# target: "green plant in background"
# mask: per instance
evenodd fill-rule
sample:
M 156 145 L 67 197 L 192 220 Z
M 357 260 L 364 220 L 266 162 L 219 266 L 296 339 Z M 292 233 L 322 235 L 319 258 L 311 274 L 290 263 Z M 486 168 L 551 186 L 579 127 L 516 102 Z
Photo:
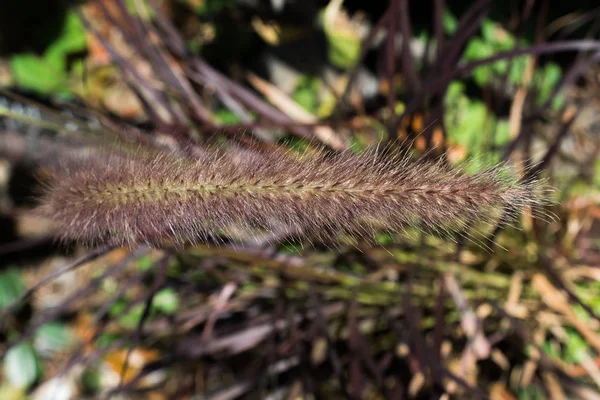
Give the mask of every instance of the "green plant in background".
M 455 81 L 450 85 L 445 98 L 446 110 L 444 121 L 450 141 L 467 149 L 471 155 L 481 153 L 488 149 L 506 145 L 510 140 L 508 116 L 496 116 L 482 100 L 467 95 L 466 84 L 461 81 Z M 463 63 L 488 58 L 501 52 L 507 52 L 519 47 L 527 47 L 531 44 L 524 40 L 518 43 L 513 35 L 491 20 L 485 20 L 481 27 L 481 35 L 473 37 L 467 44 L 463 57 Z M 473 81 L 481 88 L 501 84 L 506 75 L 507 84 L 504 95 L 509 98 L 513 96 L 516 90 L 523 82 L 529 56 L 520 56 L 509 60 L 500 60 L 490 64 L 478 67 L 472 71 Z M 534 96 L 534 105 L 542 105 L 548 98 L 562 77 L 562 70 L 558 64 L 550 62 L 536 68 L 527 87 L 528 92 Z M 451 33 L 456 30 L 457 19 L 447 11 L 444 15 L 444 26 L 447 33 Z M 564 103 L 564 96 L 559 95 L 551 102 L 553 109 L 559 109 Z
M 156 316 L 160 314 L 167 315 L 173 315 L 179 308 L 180 300 L 178 295 L 173 288 L 165 288 L 157 292 L 153 298 L 148 317 L 150 321 Z M 144 313 L 145 304 L 137 304 L 130 308 L 127 307 L 130 300 L 124 298 L 115 303 L 109 310 L 110 315 L 119 318 L 119 322 L 122 326 L 134 329 L 142 318 Z
M 329 60 L 334 66 L 344 69 L 348 69 L 354 66 L 360 53 L 361 47 L 361 39 L 357 25 L 352 22 L 346 14 L 342 7 L 343 0 L 331 0 L 322 13 L 319 20 L 327 39 Z
M 62 323 L 52 322 L 41 326 L 35 331 L 32 340 L 18 343 L 6 350 L 2 364 L 3 375 L 6 379 L 0 386 L 0 398 L 5 399 L 10 395 L 17 399 L 23 398 L 25 391 L 42 377 L 44 369 L 43 358 L 52 356 L 56 353 L 67 349 L 74 343 L 74 336 L 71 328 Z M 25 291 L 25 286 L 20 272 L 15 269 L 10 269 L 0 274 L 0 310 L 13 305 Z M 19 333 L 13 328 L 7 325 L 9 337 L 17 337 Z
M 467 62 L 490 57 L 499 52 L 508 51 L 515 48 L 516 44 L 515 38 L 498 24 L 489 20 L 485 20 L 481 26 L 481 36 L 474 36 L 468 43 L 464 53 L 464 58 Z M 473 75 L 474 80 L 478 85 L 483 86 L 490 84 L 493 78 L 499 78 L 508 72 L 509 74 L 509 81 L 514 84 L 518 84 L 525 70 L 527 60 L 527 56 L 522 56 L 509 60 L 501 60 L 492 64 L 480 67 L 474 70 Z M 527 43 L 523 42 L 518 45 L 527 45 Z
M 599 158 L 594 164 L 593 184 L 597 189 L 600 189 L 600 160 Z
M 507 52 L 517 48 L 525 48 L 532 45 L 528 41 L 523 39 L 517 42 L 515 37 L 496 22 L 486 19 L 481 26 L 481 35 L 473 37 L 467 44 L 463 57 L 465 61 L 474 61 L 487 58 L 502 52 Z M 472 74 L 475 83 L 481 87 L 500 83 L 505 75 L 509 76 L 507 82 L 513 87 L 523 84 L 524 76 L 530 56 L 524 55 L 508 59 L 500 60 L 493 63 L 476 68 Z M 528 88 L 535 93 L 535 103 L 539 105 L 544 103 L 562 76 L 562 70 L 558 64 L 550 62 L 536 68 Z M 552 103 L 555 109 L 559 108 L 563 100 L 559 97 Z
M 445 100 L 446 110 L 444 121 L 450 142 L 464 147 L 473 155 L 482 153 L 486 145 L 501 146 L 507 144 L 510 140 L 507 118 L 498 118 L 489 110 L 483 101 L 469 97 L 466 92 L 466 85 L 458 80 L 450 84 Z M 498 155 L 492 152 L 487 153 L 497 159 Z
M 68 11 L 64 18 L 64 23 L 60 33 L 41 55 L 29 53 L 22 53 L 14 55 L 10 58 L 9 62 L 15 85 L 20 88 L 34 91 L 43 95 L 52 95 L 69 96 L 71 92 L 69 85 L 69 66 L 67 60 L 70 55 L 85 51 L 86 47 L 86 41 L 85 32 L 80 20 L 74 12 Z
M 241 118 L 234 112 L 228 109 L 224 108 L 219 108 L 215 113 L 215 120 L 221 124 L 229 125 L 233 124 L 237 124 L 242 122 Z
M 293 100 L 310 113 L 320 118 L 327 118 L 335 108 L 336 103 L 336 99 L 331 90 L 324 85 L 321 79 L 306 75 L 301 75 L 298 83 L 292 95 Z
M 543 389 L 537 385 L 531 385 L 526 388 L 519 389 L 518 394 L 518 400 L 544 400 L 547 398 L 545 393 Z
M 10 348 L 7 352 L 4 358 L 3 365 L 4 373 L 8 381 L 13 387 L 26 389 L 35 383 L 41 374 L 41 370 L 39 360 L 35 351 L 32 345 L 27 343 L 21 343 Z
M 0 274 L 0 309 L 10 306 L 25 290 L 25 285 L 18 270 L 14 269 L 8 269 Z
M 41 354 L 45 356 L 68 349 L 72 345 L 75 338 L 71 328 L 62 323 L 56 322 L 52 322 L 43 325 L 37 330 L 34 336 L 34 348 Z

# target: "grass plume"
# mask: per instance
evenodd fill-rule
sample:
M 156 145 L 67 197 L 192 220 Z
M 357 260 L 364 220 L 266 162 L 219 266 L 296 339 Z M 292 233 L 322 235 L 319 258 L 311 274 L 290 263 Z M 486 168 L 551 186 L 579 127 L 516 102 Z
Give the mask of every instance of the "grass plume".
M 342 234 L 369 240 L 379 231 L 398 232 L 410 227 L 439 231 L 448 228 L 458 228 L 468 223 L 494 220 L 506 209 L 513 217 L 524 207 L 534 205 L 541 201 L 535 192 L 536 181 L 520 182 L 499 165 L 473 174 L 466 173 L 463 168 L 450 169 L 442 163 L 416 162 L 405 156 L 390 156 L 389 152 L 374 152 L 330 154 L 322 153 L 300 156 L 294 154 L 226 153 L 213 149 L 200 159 L 171 154 L 143 154 L 132 157 L 113 155 L 72 163 L 59 172 L 45 193 L 39 211 L 57 222 L 57 236 L 90 244 L 107 243 L 129 245 L 142 242 L 155 246 L 180 245 L 218 239 L 222 234 L 233 230 L 250 234 L 278 232 L 288 239 L 293 237 L 327 241 Z

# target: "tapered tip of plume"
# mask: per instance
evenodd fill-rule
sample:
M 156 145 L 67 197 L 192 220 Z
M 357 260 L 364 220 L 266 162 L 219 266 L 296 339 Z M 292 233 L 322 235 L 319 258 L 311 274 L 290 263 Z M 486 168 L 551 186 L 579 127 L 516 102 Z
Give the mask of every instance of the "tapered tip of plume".
M 319 153 L 303 157 L 291 154 L 240 153 L 233 155 L 212 149 L 199 160 L 172 154 L 141 153 L 133 157 L 111 154 L 72 162 L 62 168 L 48 186 L 37 212 L 57 222 L 56 235 L 62 239 L 92 244 L 107 243 L 125 245 L 144 243 L 154 246 L 167 246 L 219 241 L 227 233 L 236 232 L 249 237 L 276 233 L 276 238 L 296 238 L 327 241 L 345 235 L 370 240 L 380 231 L 397 232 L 416 226 L 426 231 L 445 232 L 476 223 L 506 222 L 513 219 L 526 207 L 539 208 L 549 201 L 544 185 L 535 180 L 519 181 L 507 166 L 494 166 L 469 175 L 464 168 L 451 169 L 441 163 L 415 162 L 404 156 L 391 156 L 383 152 L 329 154 Z

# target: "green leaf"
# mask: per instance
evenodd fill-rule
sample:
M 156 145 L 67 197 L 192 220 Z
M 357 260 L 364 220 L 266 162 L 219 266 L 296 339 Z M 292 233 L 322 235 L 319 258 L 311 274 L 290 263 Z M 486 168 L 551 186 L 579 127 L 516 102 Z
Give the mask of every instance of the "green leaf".
M 476 37 L 469 41 L 464 53 L 464 58 L 471 61 L 491 57 L 494 53 L 494 49 L 490 44 L 478 37 Z M 476 68 L 473 72 L 474 79 L 478 85 L 483 86 L 489 83 L 493 75 L 493 70 L 490 64 Z
M 560 354 L 555 346 L 552 346 L 552 343 L 549 341 L 544 341 L 541 346 L 541 347 L 544 351 L 550 358 L 559 359 L 560 359 Z
M 465 84 L 459 81 L 452 81 L 448 87 L 446 101 L 448 102 L 452 102 L 464 95 L 465 89 Z
M 518 400 L 544 400 L 547 398 L 545 393 L 538 385 L 533 384 L 524 388 L 520 388 L 518 392 Z
M 464 52 L 464 57 L 468 60 L 476 60 L 485 58 L 489 57 L 494 53 L 493 48 L 490 44 L 486 42 L 482 39 L 478 37 L 474 37 L 474 38 L 470 40 Z
M 234 112 L 228 109 L 219 109 L 215 114 L 216 119 L 219 123 L 227 125 L 231 125 L 240 123 L 242 122 L 238 115 L 234 113 Z
M 492 42 L 495 41 L 495 24 L 491 21 L 486 19 L 482 22 L 481 27 L 481 32 L 484 40 L 488 42 Z
M 515 47 L 515 38 L 499 24 L 495 22 L 488 20 L 484 20 L 481 26 L 482 35 L 485 41 L 491 44 L 496 51 L 507 51 Z
M 126 306 L 126 302 L 124 299 L 120 299 L 120 300 L 115 302 L 110 308 L 108 313 L 112 316 L 118 316 L 122 313 Z
M 353 35 L 340 33 L 339 31 L 332 29 L 327 29 L 325 30 L 328 41 L 328 55 L 329 59 L 334 66 L 344 69 L 348 69 L 355 65 L 360 53 L 361 45 L 360 37 Z
M 130 308 L 128 312 L 120 316 L 119 321 L 124 327 L 129 328 L 135 328 L 139 323 L 143 314 L 145 306 L 144 304 L 136 304 Z
M 445 8 L 444 10 L 442 19 L 443 29 L 446 34 L 451 35 L 455 33 L 458 27 L 458 19 L 447 9 L 449 8 Z
M 162 312 L 166 314 L 174 314 L 178 310 L 179 306 L 179 299 L 177 294 L 174 289 L 170 288 L 166 288 L 161 290 L 155 295 L 153 300 L 152 305 L 155 309 Z
M 502 75 L 506 73 L 510 65 L 508 60 L 499 60 L 489 65 L 491 66 L 493 71 L 498 75 Z
M 509 73 L 509 81 L 516 85 L 521 84 L 523 79 L 523 75 L 526 69 L 527 65 L 527 56 L 520 56 L 512 59 L 511 67 Z
M 303 76 L 300 81 L 297 87 L 292 96 L 293 99 L 301 106 L 309 112 L 314 114 L 317 108 L 318 104 L 318 95 L 319 83 L 318 79 Z
M 96 342 L 96 346 L 99 348 L 105 348 L 111 345 L 116 342 L 119 338 L 117 335 L 104 333 L 97 338 Z
M 538 89 L 538 95 L 536 103 L 539 105 L 543 104 L 549 97 L 552 92 L 556 86 L 559 82 L 562 76 L 562 71 L 560 67 L 555 63 L 547 63 L 543 69 L 539 69 L 534 75 L 534 80 L 535 84 Z
M 11 384 L 16 387 L 27 388 L 31 386 L 38 378 L 40 374 L 40 370 L 37 356 L 32 346 L 26 343 L 22 343 L 10 348 L 6 354 L 4 361 L 4 372 L 6 377 Z
M 561 110 L 564 106 L 565 102 L 565 95 L 564 93 L 560 93 L 552 99 L 551 104 L 553 111 L 557 111 Z
M 22 281 L 20 273 L 15 269 L 10 269 L 1 273 L 0 274 L 0 309 L 9 306 L 13 302 L 18 299 L 21 294 L 25 291 L 25 286 Z
M 137 0 L 125 0 L 125 4 L 128 12 L 134 16 L 138 17 L 144 20 L 144 21 L 148 21 L 154 18 L 155 14 L 154 9 L 150 6 L 148 4 L 147 0 L 143 0 L 138 2 Z M 138 3 L 141 6 L 138 9 Z
M 600 188 L 600 159 L 597 159 L 594 165 L 593 182 L 594 186 L 598 188 Z
M 381 233 L 379 234 L 378 234 L 376 239 L 378 244 L 383 245 L 383 246 L 390 245 L 394 243 L 394 239 L 393 235 L 386 233 Z
M 508 119 L 504 119 L 497 121 L 496 126 L 495 138 L 494 143 L 495 146 L 502 146 L 508 144 L 511 140 L 510 136 L 510 132 Z
M 588 350 L 588 343 L 581 337 L 579 333 L 571 329 L 567 329 L 567 339 L 565 347 L 565 353 L 564 360 L 571 363 L 577 363 L 581 362 L 583 356 Z
M 83 372 L 80 380 L 85 392 L 90 394 L 94 393 L 94 394 L 101 390 L 102 386 L 102 374 L 98 368 L 90 367 L 91 368 L 86 368 Z
M 152 256 L 148 255 L 145 255 L 138 259 L 136 263 L 136 266 L 139 271 L 145 271 L 149 270 L 152 266 L 153 264 L 153 260 Z
M 280 247 L 280 251 L 287 254 L 298 255 L 302 254 L 303 246 L 303 244 L 298 242 L 284 242 Z
M 456 115 L 456 119 L 449 124 L 448 129 L 448 137 L 455 142 L 464 146 L 471 151 L 477 151 L 481 146 L 486 130 L 486 122 L 488 118 L 487 108 L 483 102 L 479 101 L 472 101 L 468 100 L 463 102 L 464 108 L 460 108 L 460 114 Z
M 357 27 L 353 26 L 346 13 L 342 11 L 342 5 L 343 1 L 336 1 L 332 0 L 322 11 L 319 18 L 321 24 L 327 40 L 329 61 L 335 66 L 342 69 L 347 69 L 353 67 L 357 61 L 361 48 L 361 39 Z
M 85 29 L 79 17 L 73 11 L 69 11 L 66 15 L 62 33 L 58 41 L 61 43 L 61 47 L 65 53 L 72 53 L 85 50 L 86 48 L 86 36 Z
M 85 31 L 78 17 L 72 12 L 68 12 L 65 17 L 63 28 L 61 33 L 58 38 L 51 43 L 44 53 L 44 58 L 55 70 L 64 71 L 66 67 L 67 56 L 70 54 L 83 51 L 86 47 L 86 42 Z
M 67 85 L 68 78 L 67 71 L 67 58 L 69 54 L 80 52 L 86 49 L 86 40 L 85 31 L 77 15 L 70 11 L 66 13 L 60 34 L 45 50 L 42 56 L 29 53 L 16 54 L 9 60 L 10 66 L 14 76 L 15 82 L 18 86 L 46 95 L 55 94 L 68 95 L 69 91 Z
M 492 138 L 495 146 L 502 146 L 510 141 L 509 125 L 507 119 L 498 119 L 490 112 L 482 101 L 470 99 L 465 92 L 465 84 L 455 81 L 450 84 L 445 99 L 446 112 L 444 116 L 444 121 L 450 141 L 463 147 L 472 155 L 479 154 L 483 146 L 491 143 Z M 488 153 L 483 164 L 469 163 L 473 171 L 486 166 L 486 163 L 494 162 L 498 154 Z
M 62 71 L 54 69 L 51 64 L 44 59 L 33 54 L 19 54 L 12 57 L 9 62 L 15 82 L 20 87 L 36 91 L 42 94 L 65 93 L 68 91 L 65 84 L 66 76 Z
M 52 353 L 67 349 L 73 342 L 74 337 L 70 329 L 66 325 L 59 323 L 49 323 L 42 326 L 36 331 L 34 339 L 34 345 L 37 351 L 44 354 Z

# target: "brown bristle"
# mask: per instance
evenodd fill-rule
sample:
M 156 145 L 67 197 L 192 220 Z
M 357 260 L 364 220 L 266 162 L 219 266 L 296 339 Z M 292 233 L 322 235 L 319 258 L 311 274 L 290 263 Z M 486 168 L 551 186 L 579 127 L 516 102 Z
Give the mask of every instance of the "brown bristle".
M 346 234 L 359 238 L 369 239 L 381 230 L 395 232 L 414 225 L 429 231 L 462 226 L 466 223 L 491 220 L 508 207 L 515 213 L 525 206 L 533 205 L 540 200 L 532 192 L 533 182 L 522 183 L 507 177 L 503 167 L 492 168 L 473 174 L 467 174 L 461 169 L 451 170 L 439 163 L 413 162 L 406 157 L 385 157 L 380 154 L 367 152 L 358 155 L 348 152 L 331 156 L 321 153 L 307 157 L 249 153 L 233 156 L 214 150 L 200 160 L 169 154 L 143 154 L 137 157 L 108 156 L 102 163 L 95 159 L 73 163 L 60 172 L 44 197 L 39 211 L 58 222 L 57 236 L 89 243 L 107 242 L 130 245 L 141 242 L 156 246 L 192 244 L 206 241 L 232 229 L 250 234 L 258 232 L 282 232 L 294 237 L 320 240 Z

